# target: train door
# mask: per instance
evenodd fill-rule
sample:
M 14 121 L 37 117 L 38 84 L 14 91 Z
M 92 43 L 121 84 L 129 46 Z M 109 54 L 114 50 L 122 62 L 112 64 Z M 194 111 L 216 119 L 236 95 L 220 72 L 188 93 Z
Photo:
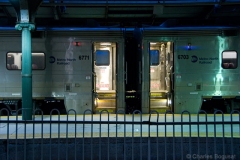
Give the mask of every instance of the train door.
M 93 109 L 94 113 L 99 113 L 104 110 L 106 110 L 110 113 L 115 113 L 116 111 L 116 43 L 110 42 L 94 42 L 93 45 L 93 53 L 94 61 L 93 65 L 94 80 L 93 84 L 94 88 L 93 87 L 94 93 L 94 107 Z
M 173 43 L 171 42 L 150 42 L 149 44 L 149 48 L 150 74 L 150 111 L 153 110 L 157 111 L 160 113 L 164 113 L 168 110 L 172 110 L 172 86 L 173 82 L 171 79 L 172 75 L 173 63 Z

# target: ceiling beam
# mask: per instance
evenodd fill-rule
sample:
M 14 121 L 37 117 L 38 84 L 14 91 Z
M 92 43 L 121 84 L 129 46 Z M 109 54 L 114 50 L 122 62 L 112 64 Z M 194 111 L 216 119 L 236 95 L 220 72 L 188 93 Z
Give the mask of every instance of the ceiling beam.
M 17 21 L 22 23 L 23 21 L 23 23 L 28 22 L 26 23 L 31 22 L 33 23 L 35 19 L 35 14 L 38 8 L 42 2 L 42 0 L 33 0 L 35 1 L 31 0 L 9 0 L 10 4 L 11 3 L 15 10 L 17 14 Z
M 1 8 L 6 16 L 10 18 L 12 17 L 8 10 L 7 10 L 5 6 L 1 6 Z

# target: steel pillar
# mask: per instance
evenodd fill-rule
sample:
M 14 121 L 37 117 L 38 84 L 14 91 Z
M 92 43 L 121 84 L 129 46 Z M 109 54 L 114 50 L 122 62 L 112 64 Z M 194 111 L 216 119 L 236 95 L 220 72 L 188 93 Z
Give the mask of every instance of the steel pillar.
M 17 23 L 15 27 L 17 30 L 21 30 L 22 32 L 22 119 L 25 120 L 32 120 L 33 109 L 32 104 L 32 62 L 31 41 L 31 30 L 35 29 L 35 25 L 33 24 L 35 20 L 35 14 L 38 8 L 42 2 L 44 0 L 9 0 L 9 1 L 13 6 L 14 7 L 17 14 Z
M 32 104 L 32 62 L 31 43 L 31 30 L 35 28 L 34 24 L 26 23 L 22 23 L 24 24 L 17 24 L 15 29 L 22 30 L 22 73 L 22 119 L 25 120 L 32 120 L 32 115 L 33 111 Z

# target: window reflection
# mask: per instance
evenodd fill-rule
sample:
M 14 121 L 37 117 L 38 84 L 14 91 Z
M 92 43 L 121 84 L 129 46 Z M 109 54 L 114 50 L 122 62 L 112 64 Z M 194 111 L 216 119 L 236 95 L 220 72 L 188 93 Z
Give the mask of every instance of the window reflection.
M 8 53 L 7 54 L 7 64 L 6 66 L 8 70 L 21 70 L 22 68 L 22 53 L 14 52 L 10 52 Z M 32 70 L 41 70 L 45 69 L 45 54 L 43 53 L 32 53 Z
M 238 64 L 237 63 L 238 59 L 237 61 L 237 52 L 235 51 L 223 51 L 222 54 L 222 68 L 227 69 L 233 69 L 237 68 Z

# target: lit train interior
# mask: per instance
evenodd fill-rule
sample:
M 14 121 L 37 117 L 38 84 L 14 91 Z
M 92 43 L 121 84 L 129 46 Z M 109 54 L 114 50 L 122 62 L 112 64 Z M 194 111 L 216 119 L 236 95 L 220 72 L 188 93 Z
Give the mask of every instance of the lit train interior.
M 171 110 L 171 94 L 172 96 L 171 89 L 171 79 L 170 81 L 171 75 L 171 70 L 173 66 L 173 43 L 169 42 L 150 42 L 150 52 L 149 50 L 150 56 L 150 110 L 154 110 L 160 112 Z
M 94 103 L 95 107 L 94 109 L 96 113 L 98 113 L 103 110 L 108 110 L 108 112 L 113 113 L 116 111 L 116 43 L 112 42 L 96 42 L 93 44 L 94 52 L 94 71 L 93 69 L 94 77 Z

